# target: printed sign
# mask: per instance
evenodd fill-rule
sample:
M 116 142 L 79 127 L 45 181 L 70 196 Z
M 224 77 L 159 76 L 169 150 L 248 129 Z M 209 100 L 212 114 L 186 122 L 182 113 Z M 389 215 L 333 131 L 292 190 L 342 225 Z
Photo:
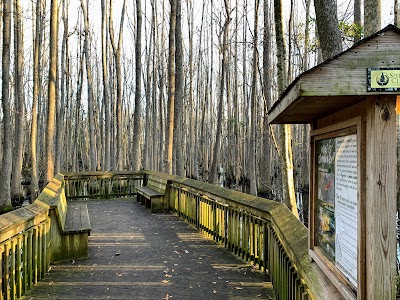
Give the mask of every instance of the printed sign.
M 400 68 L 367 68 L 367 82 L 368 80 L 367 91 L 369 92 L 384 91 L 388 92 L 392 92 L 400 91 Z
M 348 279 L 356 288 L 357 284 L 357 246 L 358 242 L 357 233 L 357 205 L 358 194 L 357 161 L 357 135 L 354 134 L 345 136 L 321 140 L 317 141 L 317 186 L 318 190 L 317 217 L 317 245 L 322 251 Z

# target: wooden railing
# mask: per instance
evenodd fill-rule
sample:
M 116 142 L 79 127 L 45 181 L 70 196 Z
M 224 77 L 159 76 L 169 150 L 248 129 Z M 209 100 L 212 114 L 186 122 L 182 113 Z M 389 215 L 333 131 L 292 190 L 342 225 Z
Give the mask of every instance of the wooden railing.
M 55 210 L 60 208 L 60 199 L 67 198 L 66 202 L 77 199 L 89 199 L 123 197 L 133 197 L 137 187 L 143 183 L 143 178 L 154 176 L 166 180 L 167 186 L 165 197 L 170 210 L 218 242 L 222 243 L 226 248 L 268 274 L 271 279 L 278 299 L 341 299 L 337 290 L 314 263 L 309 261 L 308 250 L 308 230 L 283 204 L 189 179 L 156 172 L 145 171 L 140 173 L 136 172 L 112 173 L 79 173 L 58 174 L 53 181 L 49 183 L 33 204 L 0 216 L 0 258 L 1 284 L 0 300 L 20 297 L 48 271 L 50 261 L 57 250 L 51 243 L 59 238 L 58 220 L 53 219 L 58 215 Z
M 71 200 L 120 197 L 132 197 L 135 193 L 136 186 L 141 184 L 143 175 L 135 173 L 75 173 L 59 174 L 46 186 L 38 197 L 33 203 L 0 216 L 0 300 L 5 300 L 19 298 L 48 272 L 50 262 L 57 261 L 70 258 L 71 253 L 80 253 L 75 249 L 69 252 L 63 243 L 64 234 L 62 229 L 68 204 L 66 197 Z
M 88 172 L 86 173 L 64 173 L 65 190 L 67 198 L 70 200 L 105 199 L 112 198 L 133 197 L 136 193 L 136 188 L 142 185 L 143 175 L 137 172 Z
M 146 170 L 146 176 L 157 176 L 167 178 L 168 182 L 167 195 L 170 209 L 182 218 L 243 259 L 253 264 L 269 275 L 278 299 L 343 299 L 337 289 L 318 267 L 315 263 L 310 262 L 308 251 L 308 230 L 289 210 L 285 205 L 274 201 L 264 199 L 190 179 L 153 172 Z
M 137 187 L 145 182 L 151 177 L 163 179 L 166 183 L 165 201 L 168 205 L 170 210 L 212 238 L 243 259 L 255 265 L 261 270 L 267 273 L 271 279 L 278 299 L 342 299 L 341 295 L 315 263 L 310 262 L 308 252 L 308 230 L 283 204 L 186 178 L 150 171 L 144 171 L 140 173 L 104 173 L 64 174 L 67 196 L 71 199 L 86 199 L 116 197 L 129 197 L 133 195 Z M 116 192 L 112 192 L 113 182 L 122 183 Z

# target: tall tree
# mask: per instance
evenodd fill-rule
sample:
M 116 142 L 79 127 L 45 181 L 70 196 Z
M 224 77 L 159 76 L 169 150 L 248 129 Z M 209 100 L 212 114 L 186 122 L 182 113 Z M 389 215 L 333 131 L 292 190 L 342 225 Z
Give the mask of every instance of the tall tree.
M 296 201 L 294 183 L 294 177 L 293 156 L 291 143 L 292 143 L 291 125 L 287 124 L 283 124 L 280 128 L 280 148 L 279 146 L 280 153 L 282 184 L 282 193 L 283 201 L 291 210 L 294 215 L 298 218 L 297 204 Z M 282 10 L 282 5 L 281 0 L 274 0 L 275 32 L 276 30 L 277 60 L 278 82 L 278 90 L 279 94 L 282 94 L 287 85 L 286 70 L 286 53 L 283 33 Z
M 165 154 L 165 172 L 172 174 L 173 140 L 174 118 L 175 94 L 175 41 L 176 19 L 176 0 L 170 0 L 170 20 L 169 39 L 168 62 L 168 100 L 167 123 L 166 135 Z
M 68 90 L 66 90 L 66 81 L 68 65 L 68 39 L 69 35 L 68 28 L 68 4 L 66 4 L 66 0 L 62 0 L 62 9 L 63 33 L 62 41 L 61 58 L 61 64 L 60 97 L 60 101 L 57 101 L 56 106 L 56 154 L 55 173 L 58 173 L 61 169 L 63 149 L 64 133 L 65 132 L 64 125 L 64 108 L 67 96 L 68 96 Z
M 11 192 L 10 188 L 12 167 L 12 130 L 9 129 L 12 127 L 11 114 L 10 84 L 10 57 L 11 35 L 11 25 L 12 3 L 11 1 L 3 1 L 3 40 L 2 63 L 2 90 L 3 136 L 3 153 L 0 180 L 0 190 L 2 191 L 0 194 L 0 210 L 3 211 L 11 207 Z
M 95 123 L 96 117 L 95 105 L 94 101 L 93 82 L 93 78 L 90 57 L 90 39 L 89 18 L 87 8 L 87 3 L 85 6 L 85 0 L 81 0 L 81 5 L 83 13 L 84 23 L 85 36 L 84 45 L 84 50 L 86 66 L 87 83 L 88 97 L 88 112 L 89 130 L 90 150 L 89 171 L 93 171 L 99 168 L 98 167 L 99 160 L 97 158 L 97 144 Z
M 41 90 L 40 87 L 40 71 L 41 69 L 40 58 L 43 36 L 44 25 L 43 18 L 43 14 L 45 2 L 44 0 L 39 0 L 36 2 L 35 25 L 34 46 L 33 53 L 33 95 L 32 104 L 31 127 L 31 162 L 32 166 L 31 177 L 31 184 L 30 188 L 31 196 L 31 202 L 38 196 L 39 190 L 38 165 L 37 162 L 37 131 L 38 127 L 37 122 L 37 108 Z
M 13 199 L 21 197 L 21 175 L 23 160 L 23 152 L 25 129 L 25 110 L 24 87 L 24 44 L 23 31 L 22 12 L 20 0 L 14 0 L 14 52 L 15 62 L 14 66 L 15 70 L 15 128 L 15 135 L 13 157 L 13 166 L 11 188 L 11 198 Z
M 252 74 L 252 83 L 250 111 L 251 119 L 250 133 L 249 166 L 250 192 L 250 194 L 257 195 L 257 185 L 256 162 L 256 145 L 257 115 L 256 111 L 257 103 L 257 88 L 258 66 L 258 52 L 257 48 L 258 38 L 258 20 L 259 0 L 255 0 L 254 21 L 253 44 L 253 51 Z
M 303 71 L 305 71 L 309 69 L 309 56 L 310 36 L 310 25 L 311 21 L 310 14 L 310 8 L 311 0 L 306 0 L 306 8 L 305 6 L 306 12 L 305 28 L 304 43 L 304 56 L 303 67 Z M 360 0 L 356 0 L 354 1 L 358 1 Z
M 378 31 L 381 29 L 381 0 L 364 0 L 364 30 L 365 36 L 369 36 Z
M 398 28 L 400 25 L 399 13 L 400 7 L 400 2 L 398 0 L 394 0 L 394 23 Z
M 260 173 L 260 189 L 265 192 L 269 192 L 271 190 L 270 185 L 270 162 L 271 158 L 270 151 L 271 147 L 270 136 L 270 127 L 268 123 L 268 112 L 272 101 L 271 82 L 271 35 L 270 12 L 268 0 L 264 0 L 263 3 L 264 23 L 263 38 L 263 84 L 262 88 L 264 104 L 263 126 L 262 139 L 263 144 Z
M 111 122 L 109 89 L 108 72 L 107 73 L 108 67 L 108 57 L 107 44 L 108 38 L 107 5 L 107 0 L 101 0 L 101 11 L 102 15 L 101 26 L 101 32 L 102 54 L 102 59 L 103 95 L 104 117 L 104 137 L 105 135 L 104 144 L 104 156 L 103 171 L 110 171 L 110 145 L 111 147 L 110 138 L 111 131 L 110 124 Z
M 215 141 L 213 150 L 213 154 L 210 172 L 208 182 L 216 184 L 218 180 L 217 171 L 218 165 L 220 161 L 220 150 L 222 130 L 222 124 L 224 105 L 224 88 L 227 63 L 228 36 L 229 30 L 229 24 L 231 20 L 230 11 L 229 0 L 224 0 L 224 5 L 225 9 L 226 17 L 222 30 L 223 37 L 221 46 L 220 50 L 222 55 L 221 69 L 219 94 L 217 123 Z
M 50 60 L 49 65 L 48 94 L 47 117 L 46 142 L 46 158 L 47 162 L 46 171 L 46 182 L 50 182 L 54 176 L 54 169 L 55 151 L 54 147 L 55 125 L 55 111 L 56 103 L 57 72 L 58 50 L 58 0 L 51 0 L 50 17 L 50 51 L 49 56 Z
M 121 13 L 119 33 L 118 39 L 118 43 L 116 43 L 114 36 L 113 22 L 112 19 L 113 11 L 112 6 L 113 0 L 110 0 L 110 10 L 109 21 L 110 39 L 114 55 L 117 89 L 116 109 L 117 125 L 116 135 L 117 143 L 117 169 L 122 171 L 123 167 L 123 157 L 122 134 L 122 77 L 121 58 L 122 44 L 124 23 L 126 3 L 126 0 L 124 0 Z
M 134 119 L 133 138 L 132 153 L 133 151 L 132 160 L 132 170 L 140 170 L 141 160 L 140 142 L 141 124 L 141 75 L 142 77 L 141 71 L 142 67 L 141 60 L 141 49 L 142 27 L 142 15 L 141 0 L 136 0 L 136 23 L 136 33 L 135 56 L 135 104 Z M 146 132 L 146 136 L 150 133 Z
M 342 42 L 341 35 L 338 24 L 337 11 L 336 1 L 326 0 L 314 0 L 314 3 L 316 15 L 316 20 L 318 32 L 318 36 L 322 52 L 323 59 L 325 60 L 341 52 L 342 52 Z
M 174 116 L 174 135 L 173 133 L 175 156 L 175 171 L 178 176 L 185 176 L 184 172 L 183 155 L 182 138 L 183 140 L 182 131 L 183 97 L 183 60 L 182 37 L 182 17 L 181 0 L 176 0 L 176 17 L 175 40 L 175 93 Z
M 354 22 L 355 26 L 361 28 L 361 0 L 354 0 Z M 360 35 L 356 34 L 354 38 L 354 42 L 356 42 L 360 40 Z

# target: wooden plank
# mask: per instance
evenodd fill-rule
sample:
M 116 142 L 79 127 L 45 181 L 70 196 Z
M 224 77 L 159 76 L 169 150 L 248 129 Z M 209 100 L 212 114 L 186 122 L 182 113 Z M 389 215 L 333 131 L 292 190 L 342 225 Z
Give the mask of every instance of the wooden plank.
M 87 206 L 86 204 L 82 204 L 78 203 L 78 204 L 73 203 L 75 204 L 70 204 L 67 211 L 66 221 L 64 233 L 73 233 L 86 232 L 91 230 L 90 220 L 88 211 Z
M 137 192 L 142 195 L 146 197 L 147 198 L 149 198 L 157 196 L 161 196 L 165 195 L 157 191 L 146 186 L 145 186 L 137 189 Z
M 326 115 L 333 111 L 337 111 L 363 101 L 362 96 L 384 94 L 396 94 L 396 91 L 388 92 L 367 92 L 367 68 L 398 67 L 400 63 L 398 54 L 400 50 L 400 36 L 398 31 L 390 27 L 384 31 L 368 39 L 363 43 L 351 48 L 332 59 L 328 60 L 304 73 L 293 82 L 280 100 L 274 104 L 269 114 L 269 122 L 274 123 L 309 123 Z
M 366 185 L 366 257 L 367 265 L 366 280 L 367 298 L 372 299 L 395 299 L 396 293 L 395 279 L 396 275 L 396 179 L 397 175 L 396 168 L 397 164 L 396 145 L 396 116 L 395 112 L 396 96 L 388 96 L 374 97 L 369 97 L 366 130 L 367 141 L 366 148 L 367 172 Z

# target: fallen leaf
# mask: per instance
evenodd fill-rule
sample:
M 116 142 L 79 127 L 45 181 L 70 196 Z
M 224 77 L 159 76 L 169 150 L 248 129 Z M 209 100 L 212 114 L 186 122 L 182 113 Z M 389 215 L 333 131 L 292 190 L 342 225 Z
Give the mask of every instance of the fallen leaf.
M 216 282 L 212 282 L 212 284 L 216 284 Z
M 168 274 L 167 274 L 163 275 L 167 278 L 171 278 L 173 276 Z
M 262 294 L 258 294 L 258 295 L 255 296 L 257 297 L 262 297 Z
M 216 290 L 213 290 L 213 293 L 216 294 Z
M 185 253 L 189 253 L 189 251 L 188 250 L 184 250 Z
M 162 299 L 164 300 L 168 300 L 173 297 L 168 294 L 166 294 L 166 296 Z
M 161 282 L 165 284 L 171 282 L 168 280 L 161 280 L 163 281 Z
M 242 290 L 244 288 L 240 287 L 236 287 L 236 290 Z

